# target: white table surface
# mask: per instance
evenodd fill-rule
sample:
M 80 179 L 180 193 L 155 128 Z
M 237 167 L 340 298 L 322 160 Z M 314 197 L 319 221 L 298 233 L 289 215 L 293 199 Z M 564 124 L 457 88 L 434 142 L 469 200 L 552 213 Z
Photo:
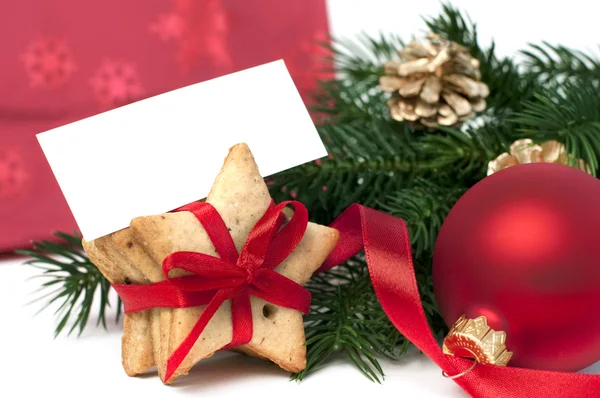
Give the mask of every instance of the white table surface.
M 301 383 L 290 382 L 287 373 L 271 363 L 237 354 L 222 352 L 198 364 L 189 375 L 181 378 L 172 386 L 164 386 L 155 374 L 133 378 L 127 376 L 122 369 L 120 358 L 121 324 L 116 324 L 111 316 L 108 331 L 90 324 L 81 337 L 62 335 L 53 339 L 55 322 L 51 311 L 43 311 L 36 315 L 40 303 L 26 304 L 34 297 L 33 293 L 40 285 L 40 279 L 28 279 L 40 273 L 31 267 L 21 265 L 24 259 L 0 257 L 0 306 L 3 315 L 0 327 L 0 397 L 40 397 L 44 396 L 79 397 L 123 397 L 137 397 L 232 396 L 243 393 L 250 397 L 324 397 L 328 394 L 343 397 L 349 396 L 400 397 L 468 397 L 452 381 L 442 377 L 439 368 L 423 355 L 414 351 L 397 362 L 381 360 L 387 377 L 381 385 L 370 382 L 345 359 L 339 358 Z M 600 363 L 586 369 L 586 373 L 600 373 Z M 93 312 L 89 320 L 94 323 L 96 316 Z
M 54 339 L 53 334 L 55 322 L 51 311 L 43 311 L 35 315 L 41 304 L 25 304 L 34 297 L 33 291 L 40 286 L 40 279 L 27 279 L 39 273 L 36 269 L 22 265 L 23 258 L 0 259 L 0 306 L 3 315 L 0 327 L 0 397 L 40 397 L 44 396 L 77 397 L 139 397 L 232 396 L 243 393 L 248 397 L 324 397 L 326 393 L 338 396 L 367 396 L 371 394 L 378 397 L 467 397 L 453 382 L 442 377 L 438 368 L 424 356 L 414 351 L 398 362 L 381 361 L 387 377 L 381 385 L 370 382 L 345 359 L 341 358 L 299 383 L 288 381 L 289 374 L 271 363 L 237 354 L 224 352 L 199 363 L 188 376 L 182 377 L 172 386 L 164 386 L 155 374 L 133 378 L 127 376 L 122 369 L 120 355 L 121 326 L 111 316 L 108 331 L 90 324 L 81 337 L 62 335 Z M 89 319 L 93 321 L 97 318 L 93 313 Z

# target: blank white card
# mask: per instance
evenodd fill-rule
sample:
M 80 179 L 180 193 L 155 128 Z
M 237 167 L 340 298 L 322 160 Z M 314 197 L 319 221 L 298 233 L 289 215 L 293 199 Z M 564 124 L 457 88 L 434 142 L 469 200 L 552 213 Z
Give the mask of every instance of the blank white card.
M 326 150 L 283 62 L 278 61 L 176 90 L 131 104 L 36 135 L 85 239 L 91 240 L 127 227 L 132 219 L 139 216 L 163 213 L 193 201 L 206 197 L 230 147 L 241 142 L 247 143 L 255 156 L 261 175 L 266 176 L 324 156 Z

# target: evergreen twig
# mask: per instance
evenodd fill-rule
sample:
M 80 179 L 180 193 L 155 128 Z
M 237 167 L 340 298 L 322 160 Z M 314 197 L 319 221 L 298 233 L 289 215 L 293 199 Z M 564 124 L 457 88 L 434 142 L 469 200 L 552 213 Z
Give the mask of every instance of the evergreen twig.
M 443 187 L 424 179 L 418 179 L 412 187 L 399 190 L 388 197 L 382 208 L 390 214 L 403 219 L 407 223 L 414 257 L 419 257 L 427 253 L 432 253 L 436 238 L 443 221 L 456 201 L 466 190 L 462 187 L 453 185 L 448 187 Z
M 32 259 L 23 264 L 43 270 L 39 277 L 46 279 L 37 292 L 44 293 L 30 302 L 45 301 L 40 311 L 52 305 L 59 305 L 55 311 L 58 321 L 55 331 L 55 336 L 59 335 L 71 320 L 72 324 L 68 332 L 69 336 L 77 328 L 79 336 L 84 331 L 89 318 L 96 293 L 100 293 L 98 318 L 96 325 L 106 327 L 106 309 L 111 306 L 109 295 L 110 284 L 94 265 L 89 260 L 83 251 L 80 236 L 59 232 L 55 234 L 59 240 L 58 244 L 50 241 L 33 242 L 33 250 L 17 250 L 17 254 L 28 256 Z M 120 317 L 121 303 L 119 299 L 117 305 L 116 320 Z
M 535 79 L 523 73 L 513 59 L 508 57 L 497 57 L 494 42 L 490 42 L 489 47 L 485 48 L 479 42 L 476 24 L 472 21 L 457 8 L 448 3 L 443 3 L 440 15 L 436 17 L 425 18 L 425 23 L 431 31 L 468 48 L 472 56 L 480 61 L 481 78 L 488 86 L 490 90 L 490 96 L 486 99 L 490 110 L 503 114 L 510 113 L 521 109 L 522 101 L 530 98 L 535 87 Z
M 313 276 L 306 287 L 313 293 L 311 312 L 306 318 L 307 343 L 308 347 L 306 369 L 292 376 L 292 379 L 300 381 L 310 373 L 320 368 L 328 358 L 335 354 L 344 353 L 366 377 L 373 381 L 380 382 L 384 375 L 376 356 L 384 356 L 395 360 L 406 351 L 409 343 L 393 326 L 383 311 L 373 290 L 364 259 L 358 258 L 335 268 L 323 274 Z
M 535 44 L 529 44 L 529 49 L 520 51 L 525 57 L 525 62 L 529 73 L 542 83 L 556 86 L 561 83 L 578 79 L 583 81 L 600 80 L 600 60 L 596 57 L 574 49 L 559 45 L 553 45 L 544 41 L 541 45 Z
M 521 130 L 524 136 L 533 137 L 539 142 L 550 140 L 556 140 L 566 145 L 566 150 L 570 155 L 567 160 L 573 165 L 577 159 L 582 159 L 589 165 L 594 176 L 599 168 L 600 150 L 600 98 L 598 86 L 587 81 L 577 80 L 563 84 L 561 90 L 542 89 L 536 96 L 536 102 L 529 101 L 524 104 L 524 111 L 514 116 L 514 121 L 522 125 Z

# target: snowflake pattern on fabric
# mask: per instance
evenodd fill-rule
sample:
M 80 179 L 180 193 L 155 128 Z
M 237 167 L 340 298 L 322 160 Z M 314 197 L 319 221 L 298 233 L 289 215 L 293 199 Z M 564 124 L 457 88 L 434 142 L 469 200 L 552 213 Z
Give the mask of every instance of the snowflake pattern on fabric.
M 24 167 L 24 161 L 15 148 L 6 150 L 0 150 L 0 197 L 4 197 L 11 196 L 20 192 L 26 184 L 29 176 Z
M 183 17 L 176 13 L 166 13 L 164 14 L 160 14 L 155 22 L 150 25 L 150 31 L 156 34 L 163 41 L 168 41 L 181 39 L 185 30 L 186 23 Z
M 32 41 L 21 55 L 21 59 L 24 64 L 25 70 L 29 80 L 30 87 L 35 88 L 54 88 L 59 87 L 68 82 L 72 75 L 77 69 L 71 49 L 66 40 L 53 37 L 41 37 Z
M 135 101 L 141 99 L 144 93 L 143 87 L 139 78 L 138 71 L 133 63 L 108 59 L 103 62 L 90 81 L 95 97 L 102 107 L 109 108 L 118 107 Z
M 177 41 L 178 45 L 176 58 L 183 71 L 187 72 L 200 62 L 202 57 L 206 57 L 224 73 L 233 68 L 233 61 L 228 49 L 228 40 L 229 28 L 228 15 L 222 4 L 221 0 L 207 0 L 200 2 L 193 0 L 175 0 L 173 12 L 160 14 L 155 22 L 151 23 L 149 30 L 164 41 Z
M 0 20 L 3 16 L 2 32 L 0 90 L 3 95 L 0 107 L 0 225 L 8 223 L 13 232 L 0 235 L 0 252 L 27 247 L 33 237 L 50 238 L 49 231 L 58 230 L 73 231 L 77 226 L 35 138 L 35 134 L 154 94 L 158 94 L 285 57 L 296 81 L 300 82 L 309 62 L 296 47 L 319 30 L 328 31 L 325 0 L 281 1 L 246 0 L 242 1 L 220 0 L 107 0 L 99 2 L 30 0 L 26 1 L 0 1 Z

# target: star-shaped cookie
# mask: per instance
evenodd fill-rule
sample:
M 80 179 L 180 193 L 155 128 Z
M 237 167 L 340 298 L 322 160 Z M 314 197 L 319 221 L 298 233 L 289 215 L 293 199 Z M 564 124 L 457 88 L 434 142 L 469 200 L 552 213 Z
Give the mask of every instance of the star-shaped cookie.
M 270 205 L 271 197 L 247 144 L 239 144 L 232 148 L 207 198 L 207 202 L 214 206 L 225 222 L 239 251 L 246 241 L 251 230 Z M 269 359 L 288 371 L 297 372 L 306 366 L 306 350 L 302 314 L 298 311 L 276 306 L 256 297 L 251 297 L 253 319 L 253 338 L 249 344 L 239 347 L 240 351 Z M 217 256 L 216 251 L 204 229 L 194 215 L 187 211 L 137 218 L 131 221 L 131 230 L 157 264 L 161 264 L 169 254 L 180 251 L 193 251 Z M 322 263 L 337 243 L 339 235 L 337 230 L 315 224 L 309 223 L 303 239 L 293 252 L 274 270 L 300 284 L 305 283 Z M 232 337 L 232 327 L 230 303 L 225 302 L 211 320 L 184 361 L 169 381 L 187 373 L 194 364 L 228 344 Z M 169 333 L 169 353 L 173 352 L 188 334 L 204 309 L 204 306 L 172 310 L 171 329 Z
M 90 259 L 112 284 L 146 284 L 165 280 L 160 267 L 146 252 L 142 245 L 137 241 L 130 227 L 90 242 L 83 240 L 83 246 Z M 168 333 L 170 329 L 171 309 L 156 308 L 138 313 L 126 314 L 124 320 L 124 328 L 122 342 L 122 360 L 124 369 L 128 375 L 133 376 L 144 372 L 156 365 L 160 375 L 164 378 L 165 363 L 168 357 Z
M 133 376 L 144 372 L 155 365 L 155 357 L 152 338 L 150 333 L 152 326 L 152 310 L 138 312 L 124 315 L 124 331 L 122 341 L 122 360 L 124 369 L 128 375 Z M 102 238 L 91 242 L 84 242 L 84 247 L 90 259 L 98 268 L 111 284 L 125 284 L 129 283 L 142 284 L 149 284 L 149 280 L 111 245 L 109 240 Z
M 129 261 L 129 266 L 151 282 L 162 281 L 161 264 L 169 254 L 180 251 L 193 251 L 218 256 L 204 228 L 192 213 L 184 211 L 153 216 L 141 217 L 132 220 L 131 227 L 100 239 L 105 247 L 111 248 L 123 257 L 119 261 Z M 244 143 L 232 147 L 206 201 L 214 206 L 225 222 L 239 251 L 246 241 L 250 231 L 272 203 L 267 188 L 249 149 Z M 298 311 L 277 306 L 256 297 L 251 297 L 253 324 L 253 337 L 249 344 L 236 348 L 240 351 L 271 360 L 290 372 L 301 371 L 306 365 L 306 349 L 302 314 Z M 167 359 L 186 337 L 202 313 L 205 306 L 191 308 L 151 310 L 149 317 L 152 353 L 163 382 Z M 338 231 L 327 227 L 309 223 L 303 238 L 294 251 L 274 270 L 300 284 L 304 284 L 322 263 L 335 246 L 339 237 Z M 232 340 L 232 326 L 230 302 L 226 301 L 215 314 L 169 382 L 188 372 L 193 365 L 227 345 Z M 123 350 L 125 359 L 125 334 Z M 136 330 L 144 327 L 141 322 Z M 139 353 L 138 359 L 145 357 Z

